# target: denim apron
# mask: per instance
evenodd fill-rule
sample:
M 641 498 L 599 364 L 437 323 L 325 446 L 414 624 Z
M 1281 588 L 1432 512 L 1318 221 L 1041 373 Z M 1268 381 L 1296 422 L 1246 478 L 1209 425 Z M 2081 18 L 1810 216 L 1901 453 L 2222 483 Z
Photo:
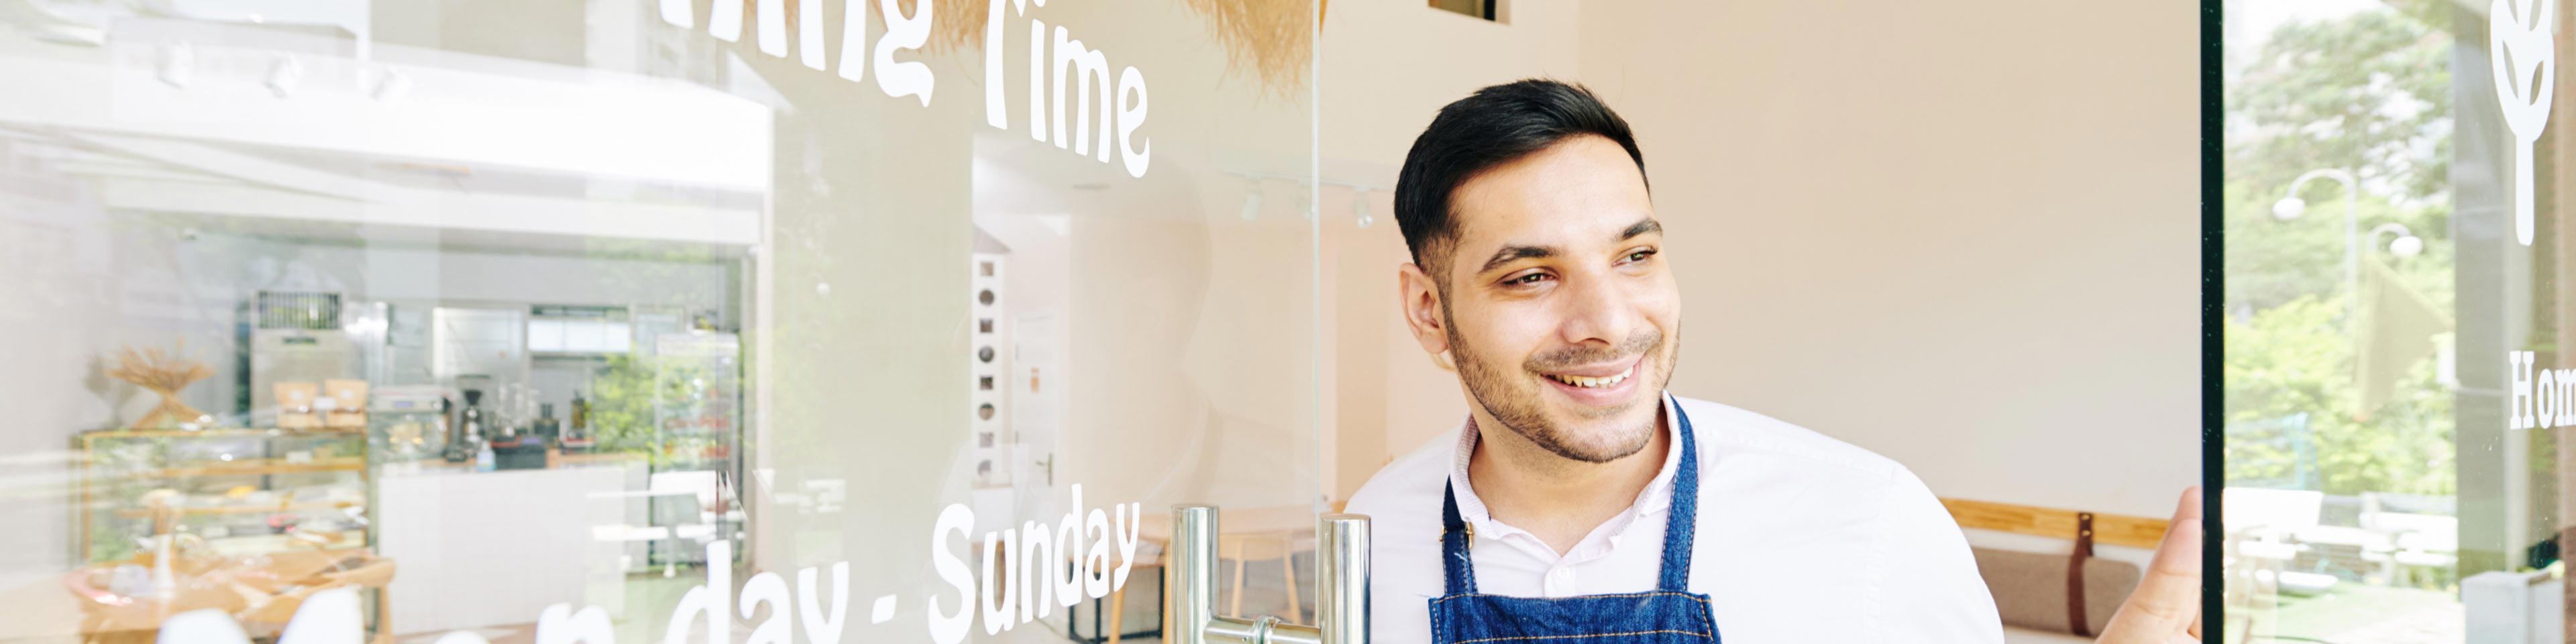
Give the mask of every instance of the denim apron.
M 1673 484 L 1658 588 L 1649 592 L 1593 595 L 1554 599 L 1513 597 L 1477 593 L 1470 555 L 1471 531 L 1460 516 L 1452 484 L 1444 493 L 1444 530 L 1442 541 L 1446 595 L 1429 601 L 1433 644 L 1717 644 L 1720 640 L 1713 622 L 1709 596 L 1687 592 L 1698 486 L 1694 433 L 1686 416 L 1675 406 L 1682 452 Z

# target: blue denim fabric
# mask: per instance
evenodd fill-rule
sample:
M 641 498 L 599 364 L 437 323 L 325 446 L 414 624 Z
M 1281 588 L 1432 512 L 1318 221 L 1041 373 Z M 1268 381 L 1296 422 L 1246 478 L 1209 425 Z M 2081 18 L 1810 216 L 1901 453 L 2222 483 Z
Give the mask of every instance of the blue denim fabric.
M 1446 595 L 1429 601 L 1433 644 L 1715 644 L 1719 642 L 1708 595 L 1687 592 L 1698 486 L 1695 441 L 1688 417 L 1675 406 L 1682 452 L 1675 476 L 1658 588 L 1653 591 L 1546 599 L 1481 594 L 1476 591 L 1469 549 L 1473 536 L 1458 511 L 1453 486 L 1444 492 L 1443 554 Z

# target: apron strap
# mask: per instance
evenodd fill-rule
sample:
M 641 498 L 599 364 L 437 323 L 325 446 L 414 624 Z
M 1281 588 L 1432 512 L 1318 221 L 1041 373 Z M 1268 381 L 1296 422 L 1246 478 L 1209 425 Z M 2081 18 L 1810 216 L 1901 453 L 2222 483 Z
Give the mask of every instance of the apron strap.
M 1697 453 L 1694 431 L 1686 414 L 1675 404 L 1673 408 L 1679 428 L 1681 456 L 1673 482 L 1658 591 L 1687 592 L 1698 496 Z M 1471 554 L 1472 530 L 1464 521 L 1458 508 L 1453 483 L 1444 484 L 1442 551 L 1446 595 L 1476 594 Z
M 1676 402 L 1672 407 L 1679 430 L 1681 455 L 1672 485 L 1659 590 L 1675 592 L 1688 592 L 1688 583 L 1695 532 L 1696 504 L 1698 494 L 1697 453 L 1693 429 L 1687 415 Z
M 1444 484 L 1444 531 L 1442 537 L 1442 555 L 1445 583 L 1445 594 L 1450 596 L 1475 594 L 1476 588 L 1472 570 L 1471 549 L 1472 531 L 1465 523 L 1458 508 L 1454 492 L 1454 484 Z

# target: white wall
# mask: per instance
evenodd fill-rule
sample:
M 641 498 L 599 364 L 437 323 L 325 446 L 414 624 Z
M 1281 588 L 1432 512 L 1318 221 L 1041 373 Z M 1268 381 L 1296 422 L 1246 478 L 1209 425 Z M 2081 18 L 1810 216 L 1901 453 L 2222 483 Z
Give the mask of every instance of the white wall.
M 2173 4 L 1991 0 L 1941 4 L 1780 2 L 1590 3 L 1583 12 L 1583 77 L 1637 127 L 1672 242 L 1694 248 L 1674 259 L 1690 301 L 1686 363 L 1671 387 L 1680 394 L 1724 401 L 1798 423 L 1902 461 L 1944 496 L 2156 517 L 2168 516 L 2181 489 L 2198 482 L 2197 24 L 2193 7 Z

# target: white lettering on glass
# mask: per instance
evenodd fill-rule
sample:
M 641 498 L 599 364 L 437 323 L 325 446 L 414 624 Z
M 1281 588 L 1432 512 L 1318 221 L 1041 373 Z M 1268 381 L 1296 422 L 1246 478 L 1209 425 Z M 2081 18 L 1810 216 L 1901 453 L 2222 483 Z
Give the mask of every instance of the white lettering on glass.
M 793 644 L 792 622 L 787 618 L 791 607 L 789 589 L 783 577 L 773 572 L 762 572 L 746 581 L 739 599 L 739 614 L 745 621 L 761 616 L 760 605 L 767 604 L 767 617 L 754 626 L 744 644 Z
M 826 70 L 824 46 L 825 42 L 823 35 L 822 0 L 799 0 L 799 17 L 812 15 L 813 19 L 799 19 L 799 62 L 812 70 Z
M 1005 529 L 997 533 L 989 532 L 985 536 L 984 559 L 981 580 L 1006 580 L 1021 579 L 1021 557 L 999 556 L 1003 553 L 1015 552 L 1017 529 Z M 1017 594 L 997 589 L 980 594 L 985 633 L 992 635 L 1011 629 L 1024 620 L 1016 619 Z M 996 575 L 996 565 L 1002 567 Z
M 1132 177 L 1141 178 L 1151 163 L 1150 137 L 1134 136 L 1148 117 L 1146 81 L 1142 72 L 1131 66 L 1120 68 L 1113 82 L 1108 54 L 1088 46 L 1063 25 L 1054 27 L 1051 46 L 1046 21 L 1030 17 L 1027 21 L 1029 97 L 1026 116 L 1031 137 L 1104 163 L 1110 162 L 1113 136 L 1122 168 Z M 1028 17 L 1028 0 L 1011 0 L 1012 12 L 1004 12 L 1003 0 L 988 0 L 985 63 L 988 93 L 985 104 L 987 124 L 998 129 L 1009 129 L 1007 102 L 999 96 L 1008 29 L 1004 22 L 1010 15 Z
M 1123 588 L 1134 563 L 1141 534 L 1142 503 L 1114 505 L 1115 513 L 1082 506 L 1080 485 L 1075 485 L 1071 508 L 1053 527 L 1027 522 L 1020 529 L 986 534 L 982 580 L 999 585 L 978 596 L 977 581 L 950 537 L 972 547 L 968 532 L 975 522 L 972 510 L 961 503 L 944 507 L 932 530 L 931 560 L 945 587 L 930 596 L 927 618 L 933 644 L 960 644 L 980 611 L 990 635 L 1030 620 L 1032 606 L 1041 618 L 1052 605 L 1073 606 L 1086 597 L 1098 599 Z M 819 567 L 799 568 L 794 593 L 780 574 L 763 571 L 744 582 L 739 598 L 732 596 L 732 544 L 725 539 L 705 543 L 706 579 L 683 594 L 669 616 L 662 644 L 688 644 L 704 620 L 705 644 L 728 644 L 734 613 L 746 621 L 760 618 L 742 644 L 794 644 L 793 625 L 802 623 L 808 644 L 839 644 L 844 634 L 851 594 L 847 561 L 830 564 L 830 593 L 821 592 Z M 356 589 L 343 588 L 317 592 L 303 602 L 282 631 L 278 644 L 360 644 L 366 637 Z M 604 608 L 560 603 L 547 606 L 537 617 L 534 644 L 615 644 L 616 630 Z M 216 608 L 175 614 L 162 623 L 160 641 L 196 644 L 250 644 L 249 638 L 228 614 Z M 890 621 L 897 603 L 895 594 L 874 599 L 870 623 Z M 472 631 L 454 631 L 438 637 L 434 644 L 489 644 L 487 639 Z M 955 611 L 945 610 L 944 594 L 956 594 Z M 1113 569 L 1107 560 L 1113 542 L 1120 559 Z M 1014 549 L 1014 533 L 1030 544 Z
M 1144 74 L 1133 66 L 1119 67 L 1113 84 L 1108 54 L 1088 47 L 1064 26 L 1056 26 L 1051 47 L 1045 22 L 1029 15 L 1031 4 L 1045 8 L 1045 0 L 1008 0 L 1011 11 L 1004 11 L 1005 0 L 988 0 L 985 51 L 987 124 L 998 129 L 1009 129 L 1008 102 L 1001 82 L 1009 16 L 1027 18 L 1029 92 L 1027 114 L 1031 138 L 1054 145 L 1109 164 L 1113 137 L 1121 167 L 1133 178 L 1142 178 L 1151 164 L 1151 137 L 1137 134 L 1149 116 L 1149 95 Z M 915 96 L 925 108 L 931 102 L 937 77 L 930 66 L 919 60 L 896 60 L 897 51 L 924 49 L 934 28 L 935 13 L 925 0 L 916 0 L 911 16 L 903 14 L 899 0 L 878 0 L 877 7 L 887 26 L 872 51 L 867 45 L 868 0 L 846 0 L 841 30 L 842 46 L 834 73 L 851 82 L 865 82 L 870 64 L 877 68 L 877 86 L 889 97 Z M 816 71 L 826 69 L 822 0 L 797 0 L 797 62 Z M 750 8 L 756 22 L 756 45 L 764 55 L 783 59 L 788 55 L 785 0 L 752 0 Z M 708 33 L 727 42 L 740 42 L 745 0 L 713 0 Z M 691 0 L 657 0 L 660 18 L 671 26 L 695 28 Z M 1067 125 L 1067 83 L 1071 83 L 1073 124 Z
M 846 622 L 849 595 L 847 562 L 838 562 L 831 565 L 832 589 L 828 615 L 817 607 L 822 598 L 816 587 L 818 569 L 811 567 L 798 570 L 800 598 L 800 619 L 805 629 L 809 644 L 838 644 Z
M 2555 370 L 2538 370 L 2539 378 L 2534 388 L 2533 401 L 2533 415 L 2537 420 L 2537 427 L 2543 429 L 2551 429 L 2557 426 L 2559 418 L 2559 389 Z
M 590 606 L 575 612 L 569 603 L 557 603 L 544 608 L 538 620 L 535 640 L 536 644 L 614 644 L 614 626 L 607 613 L 602 607 Z
M 707 644 L 733 644 L 730 636 L 731 550 L 730 541 L 720 539 L 706 543 L 707 576 L 705 583 L 688 590 L 677 603 L 669 620 L 662 644 L 686 644 L 692 622 L 701 617 L 706 621 Z
M 1076 99 L 1078 114 L 1071 127 L 1074 133 L 1072 150 L 1077 154 L 1089 154 L 1094 131 L 1087 125 L 1093 112 L 1091 97 L 1097 87 L 1100 98 L 1099 138 L 1102 142 L 1098 159 L 1106 162 L 1113 110 L 1109 104 L 1110 94 L 1107 59 L 1104 53 L 1086 48 L 1081 40 L 1069 38 L 1069 29 L 1059 26 L 1054 29 L 1052 107 L 1049 118 L 1055 129 L 1054 143 L 1059 149 L 1067 148 L 1066 103 L 1068 85 L 1079 89 Z
M 906 49 L 918 50 L 926 44 L 931 32 L 933 13 L 930 0 L 915 0 L 914 16 L 906 17 L 900 13 L 899 1 L 879 0 L 878 5 L 887 24 L 886 31 L 881 37 L 876 49 L 874 62 L 878 70 L 878 86 L 888 97 L 918 96 L 920 104 L 926 107 L 931 100 L 934 78 L 928 64 L 918 61 L 897 62 L 894 58 L 895 51 Z
M 942 511 L 932 532 L 933 562 L 938 575 L 957 591 L 957 607 L 953 615 L 942 614 L 940 597 L 935 593 L 929 598 L 928 626 L 934 644 L 957 644 L 963 641 L 975 607 L 975 586 L 970 570 L 954 551 L 948 548 L 948 535 L 953 532 L 963 539 L 973 524 L 973 512 L 962 504 L 952 504 Z
M 2490 66 L 2504 121 L 2514 137 L 2514 194 L 2517 242 L 2527 247 L 2533 244 L 2535 231 L 2533 177 L 2533 147 L 2547 125 L 2553 100 L 2554 80 L 2559 71 L 2554 62 L 2556 42 L 2552 31 L 2556 21 L 2553 0 L 2493 0 L 2490 9 Z
M 2510 383 L 2508 405 L 2508 428 L 2513 429 L 2532 429 L 2536 423 L 2530 412 L 2534 391 L 2532 371 L 2536 357 L 2533 352 L 2521 351 L 2508 352 L 2508 375 Z
M 2537 369 L 2537 353 L 2529 351 L 2510 351 L 2508 355 L 2508 429 L 2545 429 L 2576 426 L 2576 369 Z
M 1118 144 L 1123 166 L 1131 177 L 1141 178 L 1147 170 L 1151 155 L 1151 142 L 1149 138 L 1140 144 L 1135 143 L 1134 131 L 1146 120 L 1148 112 L 1148 92 L 1141 72 L 1131 66 L 1122 69 L 1118 83 L 1119 105 L 1117 118 L 1119 123 Z
M 854 82 L 864 81 L 866 77 L 867 48 L 865 44 L 865 36 L 868 25 L 868 15 L 862 0 L 850 0 L 858 5 L 855 9 L 845 8 L 842 32 L 843 46 L 837 64 L 837 75 L 841 78 Z

